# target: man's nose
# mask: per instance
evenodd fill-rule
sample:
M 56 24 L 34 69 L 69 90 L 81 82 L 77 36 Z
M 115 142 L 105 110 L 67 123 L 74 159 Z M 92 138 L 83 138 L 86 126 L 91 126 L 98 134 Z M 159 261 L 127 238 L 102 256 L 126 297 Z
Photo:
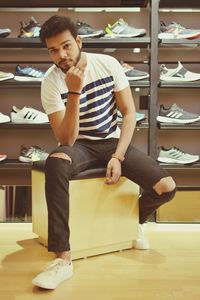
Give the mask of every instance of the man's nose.
M 66 50 L 60 49 L 59 53 L 59 57 L 62 59 L 67 57 L 67 54 Z

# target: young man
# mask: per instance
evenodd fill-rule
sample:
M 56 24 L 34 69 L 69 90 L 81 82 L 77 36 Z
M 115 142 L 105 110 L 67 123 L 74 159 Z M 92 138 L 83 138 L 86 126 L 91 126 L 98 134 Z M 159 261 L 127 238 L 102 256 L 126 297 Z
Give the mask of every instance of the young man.
M 135 107 L 128 81 L 119 62 L 114 58 L 108 55 L 87 53 L 81 51 L 82 43 L 76 32 L 76 27 L 68 18 L 61 16 L 53 16 L 44 23 L 41 29 L 40 38 L 46 45 L 54 65 L 48 70 L 42 84 L 41 94 L 43 107 L 48 115 L 53 132 L 60 146 L 51 153 L 46 162 L 45 174 L 46 178 L 46 197 L 48 209 L 48 250 L 55 252 L 56 258 L 45 270 L 33 279 L 33 284 L 43 288 L 54 289 L 63 281 L 73 275 L 73 268 L 70 255 L 68 216 L 69 218 L 69 181 L 72 176 L 84 170 L 101 165 L 106 167 L 106 184 L 115 184 L 122 174 L 142 187 L 143 192 L 139 200 L 139 221 L 141 225 L 146 222 L 148 218 L 159 206 L 173 198 L 176 188 L 175 183 L 168 173 L 164 170 L 152 159 L 132 146 L 131 141 L 135 126 Z M 136 249 L 149 249 L 147 240 L 140 238 L 135 244 Z M 121 112 L 123 119 L 121 130 L 117 126 L 117 108 Z

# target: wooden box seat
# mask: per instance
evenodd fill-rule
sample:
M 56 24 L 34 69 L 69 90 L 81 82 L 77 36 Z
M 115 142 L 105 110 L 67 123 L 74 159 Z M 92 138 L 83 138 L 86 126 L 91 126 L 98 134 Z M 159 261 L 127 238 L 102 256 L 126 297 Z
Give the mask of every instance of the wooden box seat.
M 133 240 L 137 239 L 138 231 L 138 206 L 139 186 L 122 176 L 116 185 L 107 185 L 104 183 L 105 179 L 105 169 L 100 169 L 93 169 L 82 172 L 70 180 L 70 227 L 71 233 L 70 242 L 72 254 L 72 258 L 75 259 L 131 248 Z M 43 169 L 36 167 L 32 171 L 32 214 L 33 232 L 37 234 L 39 240 L 42 244 L 47 245 L 47 232 L 48 224 L 47 211 L 44 188 L 45 179 Z

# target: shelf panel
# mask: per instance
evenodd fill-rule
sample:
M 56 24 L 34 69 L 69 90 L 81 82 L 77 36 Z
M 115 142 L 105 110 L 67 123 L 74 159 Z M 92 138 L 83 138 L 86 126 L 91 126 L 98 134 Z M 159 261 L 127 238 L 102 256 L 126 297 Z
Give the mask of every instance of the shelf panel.
M 50 123 L 40 124 L 17 124 L 10 122 L 8 123 L 4 123 L 0 124 L 0 130 L 5 129 L 29 129 L 51 129 Z M 149 128 L 149 124 L 148 121 L 140 121 L 142 122 L 137 122 L 136 127 L 138 129 L 145 129 Z M 122 122 L 119 122 L 119 127 L 121 123 Z
M 165 169 L 178 169 L 183 170 L 181 169 L 187 170 L 196 169 L 194 170 L 199 169 L 200 169 L 200 162 L 198 162 L 196 163 L 184 165 L 180 164 L 172 164 L 160 163 L 161 166 Z
M 39 0 L 22 0 L 18 1 L 14 0 L 1 0 L 0 7 L 146 7 L 149 0 L 111 0 L 113 1 L 101 0 L 96 2 L 92 0 Z
M 196 0 L 189 0 L 191 1 L 185 0 L 172 0 L 174 1 L 170 0 L 160 0 L 160 2 L 159 7 L 162 8 L 200 8 L 200 2 Z
M 133 48 L 137 47 L 142 48 L 147 48 L 150 43 L 150 38 L 148 37 L 138 37 L 134 38 L 88 38 L 83 39 L 83 49 L 86 48 Z M 0 40 L 0 48 L 46 48 L 45 45 L 41 42 L 39 38 L 3 38 L 1 39 Z
M 41 86 L 41 82 L 33 81 L 26 82 L 26 81 L 7 80 L 3 81 L 1 81 L 0 84 L 0 88 L 37 88 Z
M 196 81 L 190 82 L 167 82 L 161 81 L 158 83 L 158 87 L 165 88 L 200 88 L 200 80 Z
M 28 163 L 20 162 L 19 160 L 15 159 L 7 159 L 3 161 L 0 164 L 0 170 L 5 170 L 3 169 L 10 170 L 14 170 L 18 169 L 23 170 L 27 169 L 30 170 L 32 169 L 32 163 Z
M 49 123 L 41 124 L 17 124 L 10 122 L 8 123 L 4 123 L 0 124 L 0 130 L 3 129 L 49 129 L 51 128 Z
M 198 121 L 193 123 L 187 124 L 183 124 L 167 123 L 159 123 L 158 121 L 157 125 L 159 129 L 164 130 L 170 130 L 168 129 L 177 130 L 200 130 L 200 121 Z
M 18 81 L 11 79 L 12 80 L 8 80 L 2 81 L 0 83 L 0 88 L 40 88 L 41 86 L 41 82 L 35 81 L 28 81 L 30 82 L 22 81 Z M 147 80 L 138 80 L 136 81 L 129 81 L 130 85 L 130 87 L 137 88 L 147 88 L 150 86 L 150 82 Z
M 170 45 L 174 47 L 181 46 L 199 45 L 200 45 L 200 38 L 191 40 L 187 39 L 159 39 L 159 44 L 161 47 L 164 46 L 170 46 Z

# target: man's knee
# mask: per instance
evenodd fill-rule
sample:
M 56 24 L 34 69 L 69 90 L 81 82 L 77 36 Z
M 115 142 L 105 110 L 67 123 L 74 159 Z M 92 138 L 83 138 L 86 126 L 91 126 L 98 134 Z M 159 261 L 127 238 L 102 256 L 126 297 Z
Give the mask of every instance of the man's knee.
M 56 158 L 57 158 L 66 160 L 70 162 L 70 165 L 72 163 L 72 159 L 67 154 L 60 152 L 58 153 L 54 153 L 50 154 L 50 156 L 48 157 L 53 158 L 51 157 Z
M 169 177 L 162 178 L 155 186 L 154 184 L 154 189 L 160 199 L 163 203 L 170 201 L 175 195 L 177 188 L 176 189 L 176 184 L 171 176 L 167 176 Z

